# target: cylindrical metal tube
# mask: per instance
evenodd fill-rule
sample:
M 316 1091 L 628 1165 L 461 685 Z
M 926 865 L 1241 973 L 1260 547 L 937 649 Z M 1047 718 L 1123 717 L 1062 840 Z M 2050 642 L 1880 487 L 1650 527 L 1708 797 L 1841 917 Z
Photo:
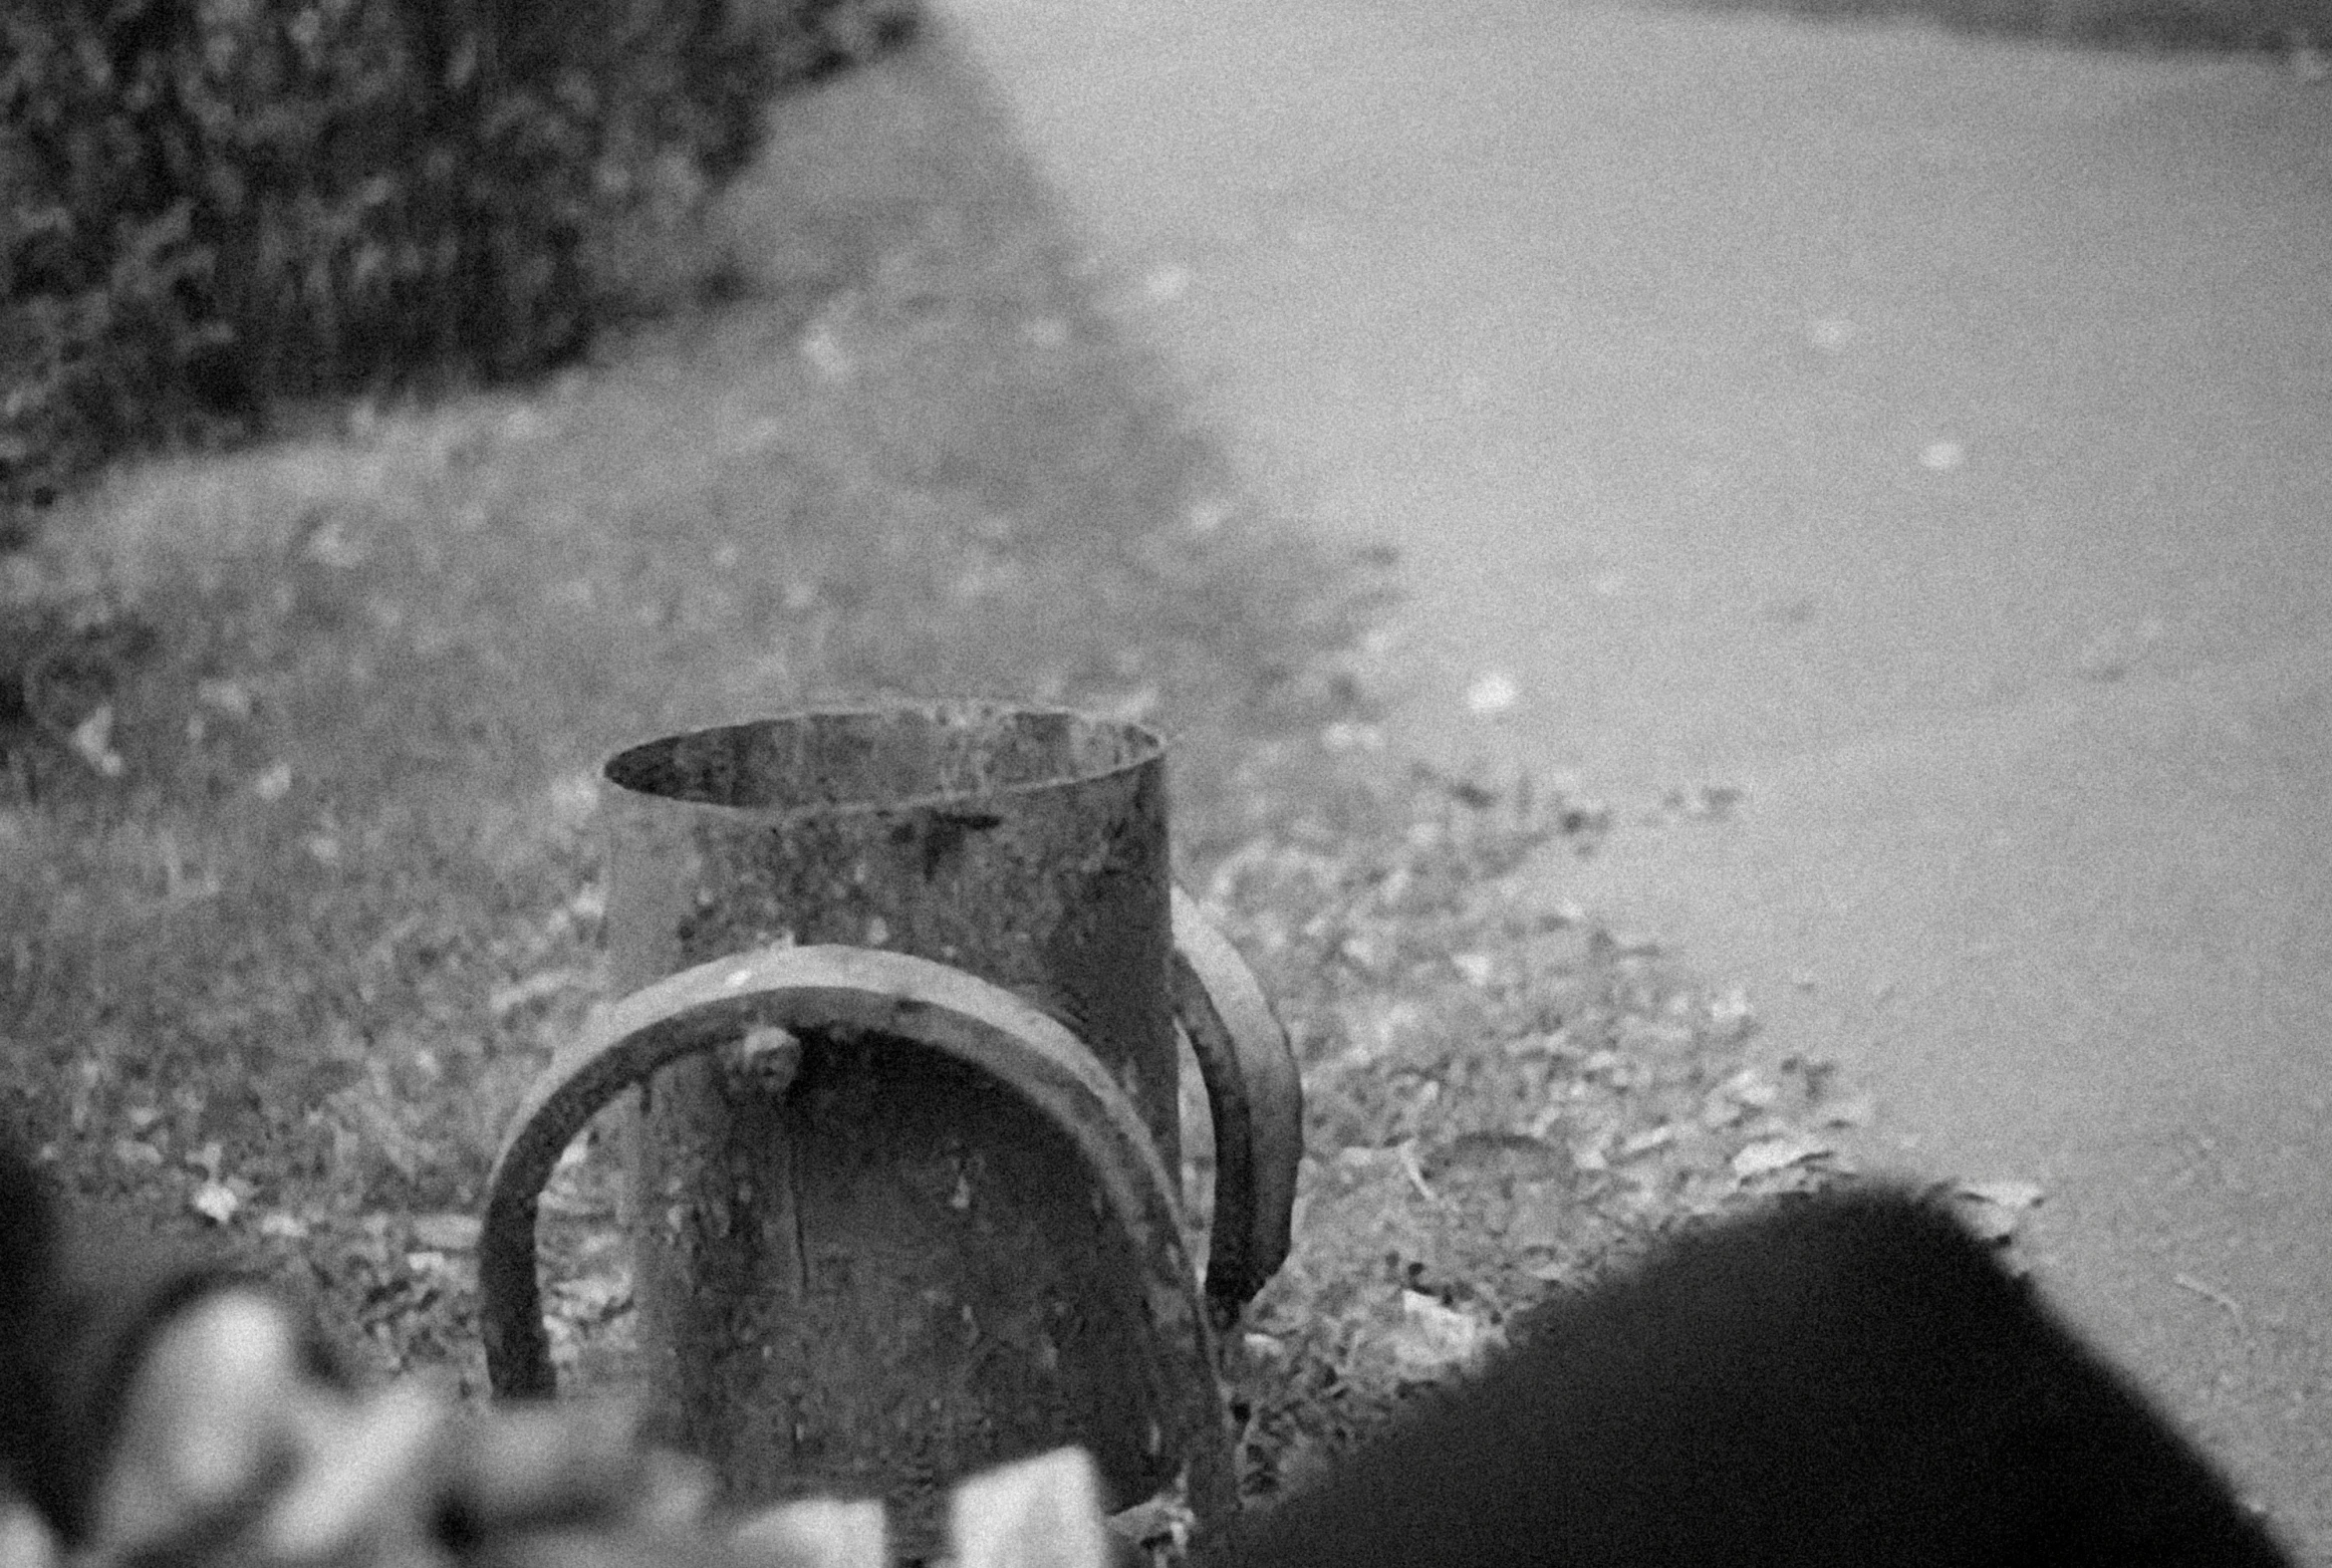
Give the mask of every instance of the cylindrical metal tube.
M 749 1040 L 728 1056 L 667 1067 L 646 1087 L 637 1126 L 634 1200 L 643 1351 L 659 1435 L 707 1456 L 740 1503 L 810 1491 L 891 1495 L 908 1553 L 934 1527 L 940 1485 L 977 1467 L 1068 1440 L 1093 1448 L 1112 1490 L 1127 1504 L 1171 1481 L 1176 1454 L 1155 1451 L 1161 1381 L 1211 1375 L 1211 1368 L 1166 1367 L 1141 1318 L 1134 1266 L 1070 1141 L 1028 1106 L 963 1065 L 892 1039 Z M 649 742 L 612 760 L 614 860 L 609 915 L 616 981 L 626 992 L 715 957 L 785 941 L 889 948 L 938 960 L 1011 989 L 1064 1021 L 1126 1088 L 1169 1172 L 1178 1170 L 1176 1047 L 1168 982 L 1172 938 L 1163 746 L 1148 730 L 1082 715 L 978 702 L 800 714 Z

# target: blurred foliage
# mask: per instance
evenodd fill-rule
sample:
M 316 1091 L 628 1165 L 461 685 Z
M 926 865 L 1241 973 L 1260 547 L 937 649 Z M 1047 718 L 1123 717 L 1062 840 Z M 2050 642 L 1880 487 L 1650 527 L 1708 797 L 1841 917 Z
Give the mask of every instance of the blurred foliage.
M 48 501 L 79 474 L 117 452 L 205 444 L 253 431 L 285 404 L 465 378 L 509 379 L 574 360 L 619 304 L 628 280 L 615 274 L 628 230 L 684 216 L 753 153 L 762 102 L 787 78 L 832 68 L 852 45 L 831 1 L 749 11 L 720 0 L 575 0 L 558 7 L 475 0 L 62 0 L 0 8 L 0 513 Z M 858 25 L 869 50 L 902 36 L 907 15 Z

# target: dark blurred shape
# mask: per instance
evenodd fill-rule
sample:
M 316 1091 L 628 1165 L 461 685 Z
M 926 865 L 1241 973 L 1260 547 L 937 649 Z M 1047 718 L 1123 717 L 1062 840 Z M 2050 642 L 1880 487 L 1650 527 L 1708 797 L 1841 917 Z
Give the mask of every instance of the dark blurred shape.
M 2074 1568 L 2119 1565 L 2283 1568 L 2290 1560 L 2206 1460 L 1949 1215 L 1916 1198 L 1879 1188 L 1785 1200 L 1755 1217 L 1685 1236 L 1629 1276 L 1548 1308 L 1521 1352 L 1248 1528 L 1231 1555 L 1240 1568 Z

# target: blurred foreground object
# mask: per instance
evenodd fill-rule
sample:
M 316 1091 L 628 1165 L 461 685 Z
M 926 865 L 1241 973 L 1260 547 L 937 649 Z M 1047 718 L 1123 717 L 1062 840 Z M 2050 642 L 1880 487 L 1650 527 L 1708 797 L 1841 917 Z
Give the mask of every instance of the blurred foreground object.
M 202 1258 L 179 1257 L 90 1213 L 66 1227 L 40 1174 L 0 1139 L 0 1568 L 888 1568 L 891 1530 L 881 1501 L 811 1497 L 736 1516 L 711 1512 L 712 1478 L 702 1465 L 642 1443 L 632 1410 L 585 1401 L 472 1407 L 418 1378 L 364 1394 L 350 1387 L 295 1311 L 269 1291 Z M 961 1568 L 1103 1568 L 1100 1484 L 1088 1455 L 1066 1448 L 974 1474 L 949 1496 L 952 1559 Z
M 711 1478 L 700 1464 L 637 1443 L 632 1414 L 619 1406 L 578 1402 L 487 1411 L 463 1406 L 414 1380 L 359 1397 L 309 1374 L 296 1322 L 279 1306 L 252 1292 L 231 1291 L 205 1299 L 176 1316 L 149 1344 L 123 1404 L 123 1423 L 86 1543 L 68 1552 L 46 1529 L 18 1527 L 0 1535 L 0 1568 L 886 1568 L 891 1560 L 884 1507 L 878 1500 L 804 1499 L 729 1520 L 707 1514 Z M 1096 1472 L 1083 1451 L 1067 1448 L 972 1476 L 950 1498 L 952 1560 L 960 1568 L 1101 1568 L 1107 1554 Z
M 1226 1568 L 2290 1568 L 2267 1525 L 2126 1376 L 2070 1331 L 2028 1279 L 2012 1276 L 1993 1249 L 1931 1199 L 1873 1184 L 1783 1199 L 1750 1216 L 1684 1232 L 1637 1269 L 1550 1304 L 1519 1349 L 1474 1383 L 1430 1404 L 1397 1433 L 1237 1530 Z

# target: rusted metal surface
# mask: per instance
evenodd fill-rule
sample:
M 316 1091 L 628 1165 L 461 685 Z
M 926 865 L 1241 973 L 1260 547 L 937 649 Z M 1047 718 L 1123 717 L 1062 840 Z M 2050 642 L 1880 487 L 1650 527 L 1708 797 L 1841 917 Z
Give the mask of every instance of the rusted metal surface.
M 1154 1423 L 1157 1455 L 1185 1466 L 1192 1503 L 1203 1517 L 1222 1518 L 1236 1506 L 1224 1412 L 1214 1379 L 1190 1371 L 1211 1368 L 1213 1349 L 1179 1230 L 1169 1179 L 1132 1103 L 1090 1051 L 1059 1023 L 1016 996 L 950 967 L 905 954 L 832 946 L 765 950 L 703 964 L 639 991 L 607 1011 L 532 1090 L 495 1165 L 480 1245 L 485 1344 L 492 1385 L 501 1396 L 546 1396 L 555 1390 L 536 1277 L 535 1222 L 539 1193 L 564 1149 L 594 1114 L 658 1069 L 725 1047 L 752 1028 L 774 1026 L 804 1037 L 843 1032 L 865 1039 L 905 1042 L 943 1055 L 1020 1096 L 1071 1144 L 1111 1226 L 1125 1238 L 1149 1353 L 1113 1370 Z M 909 1401 L 878 1436 L 897 1451 L 932 1462 L 930 1411 Z M 967 1343 L 982 1332 L 976 1317 L 962 1323 Z M 812 1477 L 784 1490 L 819 1489 Z
M 731 1499 L 747 1504 L 810 1491 L 891 1497 L 908 1553 L 935 1541 L 942 1487 L 979 1467 L 1072 1440 L 1092 1449 L 1118 1507 L 1185 1477 L 1202 1520 L 1236 1507 L 1209 1331 L 1223 1327 L 1284 1257 L 1301 1108 L 1292 1056 L 1252 977 L 1169 883 L 1163 745 L 1146 729 L 1072 713 L 971 702 L 808 713 L 657 740 L 609 763 L 614 856 L 608 920 L 617 981 L 635 994 L 539 1085 L 497 1173 L 482 1261 L 496 1390 L 547 1393 L 533 1271 L 532 1194 L 581 1117 L 637 1081 L 631 1219 L 651 1430 L 711 1460 Z M 1197 1311 L 1172 1201 L 1179 1165 L 1176 1020 L 1196 1048 L 1217 1125 L 1217 1195 L 1205 1311 Z M 750 1009 L 709 988 L 714 974 L 758 976 Z M 1066 1070 L 1080 1087 L 1034 1092 Z M 641 1009 L 660 997 L 673 1021 Z
M 1000 983 L 1057 1015 L 1110 1067 L 1133 1098 L 1170 1171 L 1179 1149 L 1173 1025 L 1162 995 L 1171 939 L 1164 744 L 1147 729 L 1064 711 L 962 702 L 817 712 L 670 737 L 625 751 L 607 765 L 616 848 L 609 919 L 618 984 L 629 989 L 717 955 L 781 941 L 849 944 L 918 953 Z

